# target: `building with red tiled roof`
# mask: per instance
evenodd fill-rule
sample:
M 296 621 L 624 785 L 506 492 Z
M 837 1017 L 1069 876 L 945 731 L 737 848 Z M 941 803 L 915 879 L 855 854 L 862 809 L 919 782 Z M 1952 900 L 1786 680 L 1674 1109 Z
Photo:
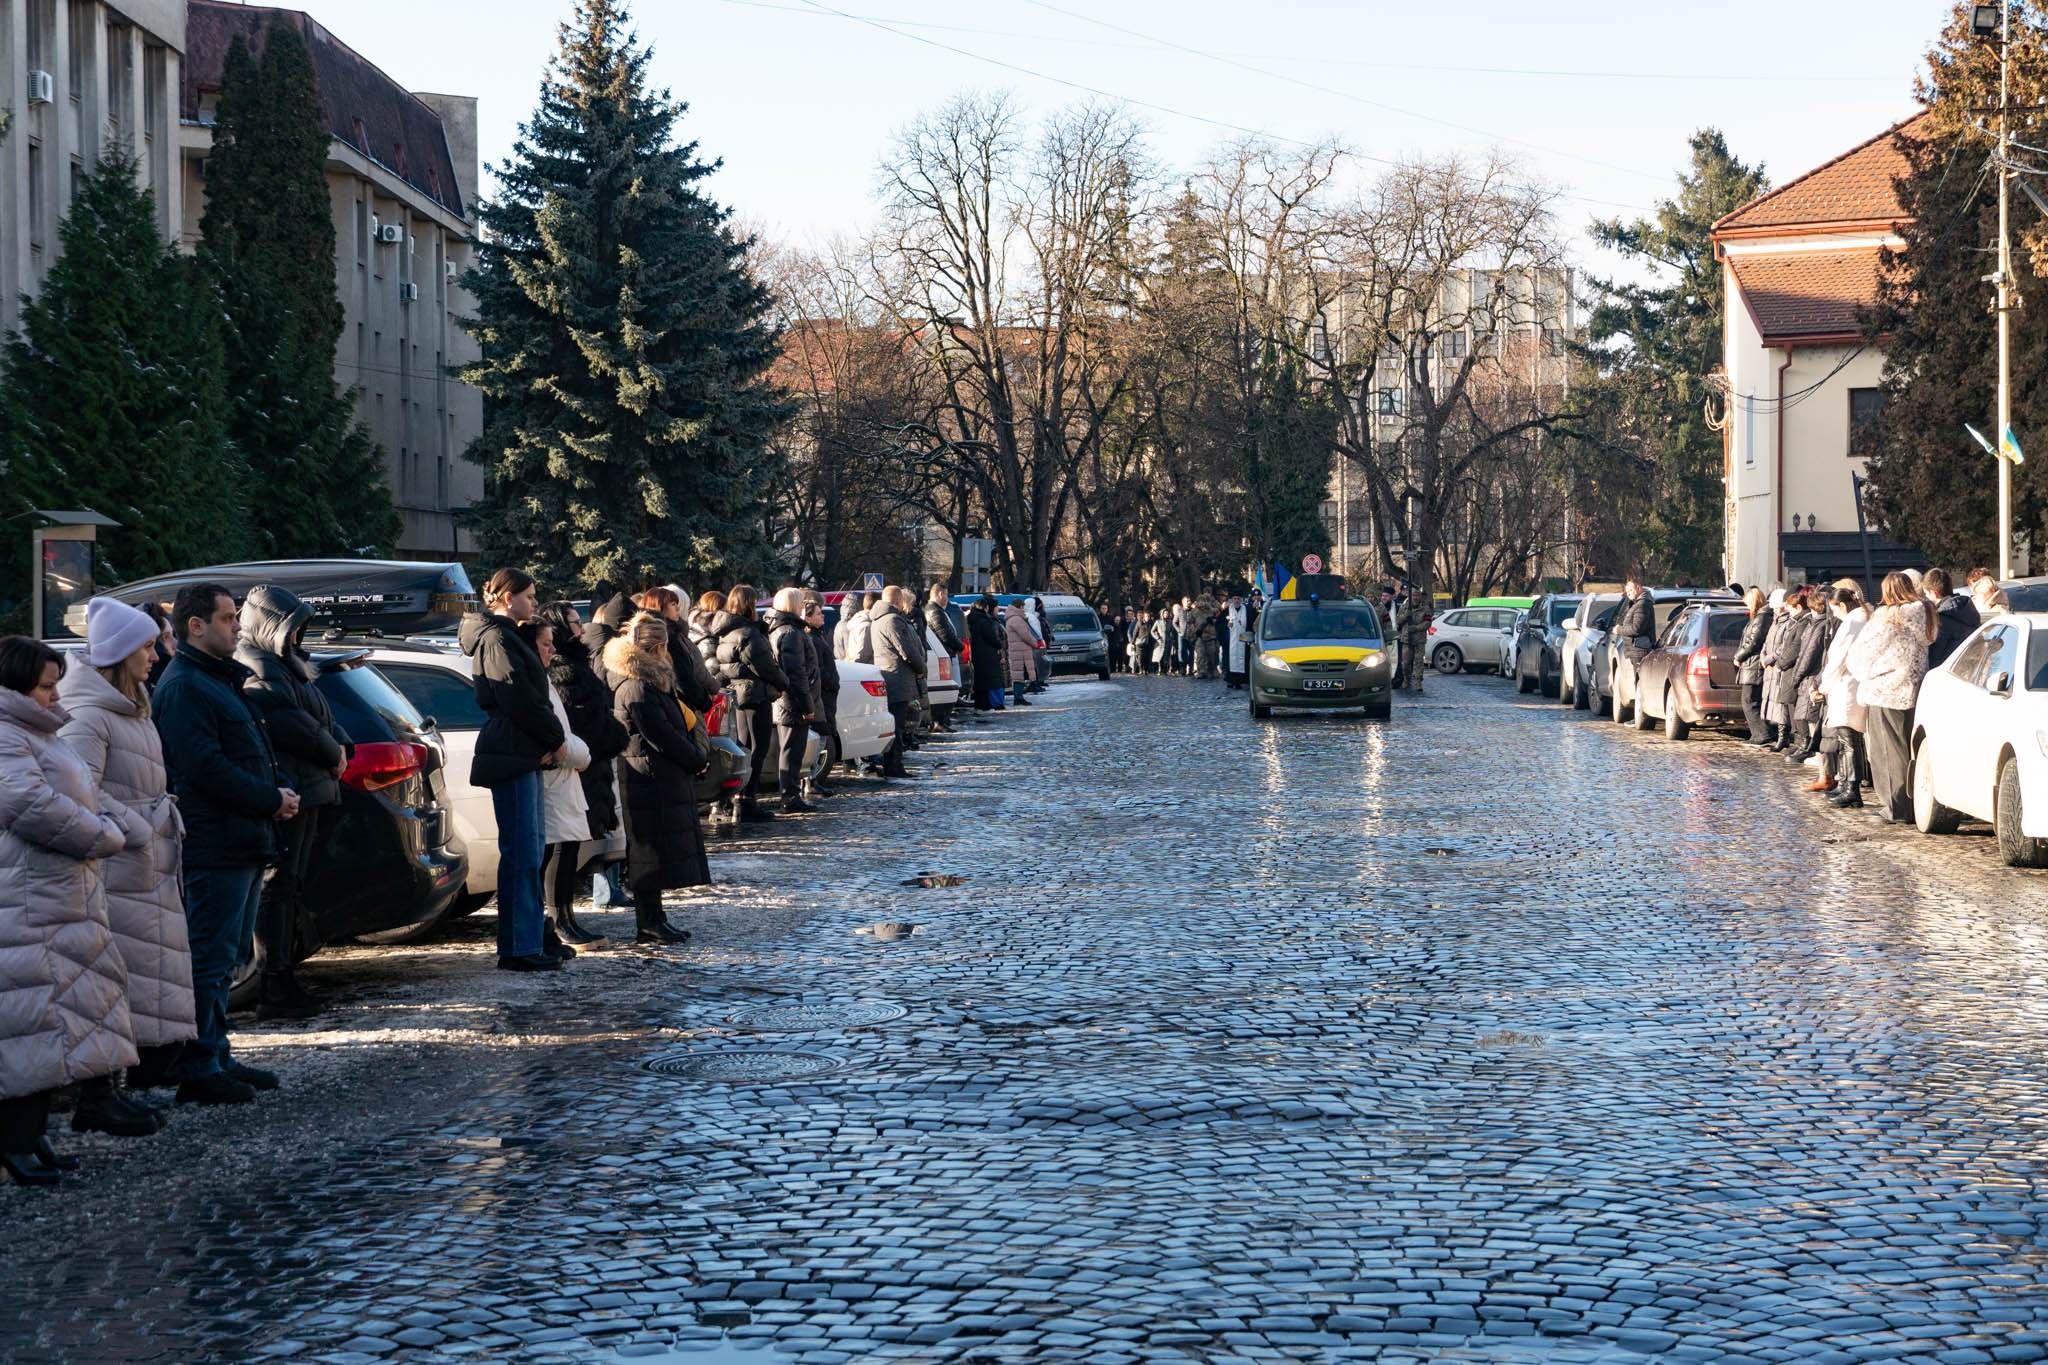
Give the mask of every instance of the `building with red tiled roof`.
M 1729 580 L 1751 585 L 1865 576 L 1853 477 L 1863 472 L 1864 434 L 1881 410 L 1882 345 L 1864 337 L 1863 313 L 1877 299 L 1882 249 L 1899 244 L 1897 230 L 1904 218 L 1896 184 L 1908 172 L 1912 142 L 1927 135 L 1925 113 L 1908 118 L 1721 218 L 1712 230 L 1727 289 L 1723 363 L 1728 380 L 1724 442 L 1727 500 L 1725 566 Z M 1872 538 L 1869 544 L 1876 573 L 1918 561 L 1914 551 Z

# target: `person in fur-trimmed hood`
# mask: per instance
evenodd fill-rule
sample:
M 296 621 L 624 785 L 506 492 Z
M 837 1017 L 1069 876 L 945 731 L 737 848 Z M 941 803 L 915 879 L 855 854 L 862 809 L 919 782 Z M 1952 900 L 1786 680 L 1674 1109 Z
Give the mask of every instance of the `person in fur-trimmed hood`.
M 662 906 L 662 891 L 710 883 L 709 869 L 697 816 L 694 778 L 709 765 L 709 750 L 694 734 L 698 720 L 679 700 L 674 666 L 668 654 L 669 632 L 661 617 L 644 612 L 605 647 L 604 666 L 614 682 L 614 716 L 627 730 L 627 744 L 615 763 L 627 842 L 625 886 L 634 899 L 638 943 L 682 944 L 690 934 L 669 924 Z

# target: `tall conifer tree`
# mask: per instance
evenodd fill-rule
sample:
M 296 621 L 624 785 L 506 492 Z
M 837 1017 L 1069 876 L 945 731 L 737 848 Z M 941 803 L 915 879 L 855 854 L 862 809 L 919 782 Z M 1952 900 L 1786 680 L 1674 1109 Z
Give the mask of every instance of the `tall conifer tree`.
M 310 52 L 291 19 L 280 13 L 266 31 L 260 60 L 236 37 L 227 53 L 211 151 L 200 253 L 225 303 L 232 434 L 250 462 L 252 515 L 267 552 L 283 556 L 349 555 L 389 551 L 401 525 L 387 486 L 383 455 L 334 382 L 335 351 L 345 322 L 335 276 L 335 231 L 324 169 L 330 137 Z
M 7 346 L 0 376 L 0 477 L 10 514 L 30 507 L 92 509 L 121 523 L 101 536 L 99 561 L 106 580 L 116 582 L 235 557 L 244 550 L 247 472 L 228 437 L 218 305 L 200 271 L 161 237 L 151 196 L 136 183 L 136 162 L 123 151 L 111 151 L 85 176 L 59 232 L 60 254 Z M 21 522 L 8 520 L 9 589 L 29 581 Z
M 1936 563 L 1963 568 L 1996 565 L 1997 470 L 1963 430 L 1966 423 L 1996 439 L 1996 319 L 1985 274 L 1997 265 L 1996 175 L 1987 168 L 1989 114 L 1999 101 L 1999 55 L 1995 44 L 1971 36 L 1969 4 L 1956 6 L 1931 53 L 1918 92 L 1930 115 L 1898 141 L 1911 167 L 1898 186 L 1904 217 L 1901 249 L 1886 253 L 1880 304 L 1867 319 L 1867 333 L 1885 350 L 1884 405 L 1866 504 L 1885 536 L 1920 550 Z M 2048 305 L 2048 223 L 2015 187 L 2011 208 L 2015 289 L 2025 304 L 2013 312 L 2013 426 L 2029 459 L 2013 472 L 2015 534 L 2031 537 L 2037 565 L 2048 535 Z M 2015 6 L 2012 54 L 2013 136 L 2036 146 L 2048 135 L 2048 42 L 2028 6 Z
M 673 136 L 684 107 L 646 84 L 650 50 L 639 44 L 616 0 L 580 0 L 542 86 L 539 107 L 500 173 L 501 194 L 480 209 L 487 236 L 468 285 L 479 302 L 472 324 L 483 358 L 463 374 L 488 397 L 488 425 L 467 453 L 488 471 L 476 529 L 486 562 L 522 564 L 552 584 L 679 577 L 701 582 L 770 577 L 778 570 L 764 503 L 776 475 L 771 433 L 793 410 L 765 379 L 778 342 L 765 320 L 771 298 L 747 271 L 746 246 L 729 228 L 729 212 L 701 193 L 700 182 L 717 168 Z

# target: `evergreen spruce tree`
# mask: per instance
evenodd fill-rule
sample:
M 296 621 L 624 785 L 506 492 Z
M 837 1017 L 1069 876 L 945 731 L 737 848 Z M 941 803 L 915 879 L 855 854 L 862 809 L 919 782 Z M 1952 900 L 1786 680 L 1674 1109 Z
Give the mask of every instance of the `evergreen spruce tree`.
M 1589 319 L 1587 356 L 1593 371 L 1577 396 L 1587 429 L 1604 438 L 1582 448 L 1581 502 L 1593 511 L 1594 533 L 1629 562 L 1613 569 L 1645 569 L 1680 582 L 1719 582 L 1724 544 L 1723 444 L 1719 433 L 1707 425 L 1708 378 L 1721 364 L 1725 307 L 1724 278 L 1709 235 L 1713 222 L 1764 192 L 1768 182 L 1761 168 L 1737 161 L 1719 130 L 1703 129 L 1690 138 L 1691 161 L 1676 197 L 1658 203 L 1654 220 L 1597 222 L 1591 230 L 1597 243 L 1654 272 L 1648 283 L 1594 282 L 1601 296 Z M 1631 507 L 1648 513 L 1631 527 L 1601 526 L 1601 513 Z
M 250 463 L 253 519 L 268 553 L 284 556 L 350 555 L 389 552 L 401 526 L 385 480 L 385 459 L 334 380 L 335 351 L 345 322 L 335 278 L 335 232 L 324 169 L 330 137 L 309 49 L 292 20 L 280 13 L 266 31 L 260 60 L 236 37 L 227 53 L 211 151 L 200 255 L 225 302 L 232 434 Z
M 126 152 L 111 151 L 85 176 L 59 232 L 60 254 L 6 346 L 0 380 L 0 475 L 9 514 L 30 508 L 90 508 L 121 523 L 100 536 L 99 562 L 106 582 L 117 582 L 236 557 L 245 550 L 247 472 L 228 436 L 218 304 L 201 272 L 161 238 L 150 193 L 138 186 L 136 163 Z M 29 582 L 22 522 L 8 519 L 8 586 Z
M 1898 186 L 1904 215 L 1901 249 L 1886 253 L 1880 304 L 1867 318 L 1867 332 L 1885 351 L 1884 406 L 1865 504 L 1886 537 L 1920 550 L 1936 563 L 1962 568 L 1997 565 L 1997 468 L 1963 431 L 1970 424 L 1996 441 L 1996 320 L 1984 274 L 1996 266 L 1996 181 L 1985 169 L 1989 140 L 1975 127 L 1998 102 L 1999 60 L 1995 45 L 1971 37 L 1968 4 L 1957 5 L 1932 52 L 1918 92 L 1930 115 L 1899 143 L 1911 167 Z M 2029 459 L 2013 471 L 2013 524 L 2016 536 L 2030 536 L 2037 556 L 2048 538 L 2048 342 L 2048 223 L 2015 191 L 2012 210 L 2016 288 L 2025 305 L 2012 314 L 2013 427 Z M 2033 10 L 2016 6 L 2011 54 L 2014 137 L 2037 146 L 2048 133 L 2048 46 Z
M 1241 481 L 1246 491 L 1254 546 L 1296 570 L 1304 556 L 1312 553 L 1330 560 L 1329 530 L 1319 511 L 1330 484 L 1337 432 L 1335 409 L 1305 389 L 1297 361 L 1285 358 L 1266 361 L 1250 403 L 1242 438 Z M 1268 356 L 1279 355 L 1279 346 L 1261 348 Z
M 488 235 L 467 284 L 479 303 L 472 323 L 483 357 L 462 376 L 487 395 L 487 426 L 467 455 L 488 470 L 476 528 L 485 563 L 523 565 L 546 582 L 769 579 L 779 571 L 763 501 L 776 479 L 770 435 L 793 410 L 765 379 L 778 343 L 765 318 L 771 298 L 751 277 L 727 211 L 703 195 L 698 184 L 715 169 L 673 136 L 684 107 L 646 85 L 649 50 L 637 42 L 616 0 L 580 0 L 541 88 L 539 107 L 500 173 L 501 194 L 479 211 Z

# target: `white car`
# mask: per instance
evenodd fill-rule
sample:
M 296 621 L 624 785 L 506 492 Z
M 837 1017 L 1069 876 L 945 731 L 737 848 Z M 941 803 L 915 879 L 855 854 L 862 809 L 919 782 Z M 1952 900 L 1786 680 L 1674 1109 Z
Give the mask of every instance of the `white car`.
M 1500 642 L 1500 660 L 1496 671 L 1501 677 L 1510 678 L 1515 677 L 1516 661 L 1516 643 L 1529 614 L 1527 610 L 1517 609 L 1511 613 L 1511 618 L 1508 624 L 1502 627 L 1502 638 Z
M 885 681 L 881 670 L 873 665 L 840 659 L 836 664 L 840 685 L 837 702 L 837 742 L 833 761 L 850 762 L 880 758 L 895 735 L 895 721 L 887 706 Z
M 946 653 L 937 635 L 926 626 L 924 632 L 928 657 L 926 681 L 930 704 L 934 711 L 948 710 L 957 705 L 960 699 L 960 689 L 956 659 Z
M 1512 626 L 1515 614 L 1514 608 L 1467 607 L 1449 610 L 1436 616 L 1429 628 L 1425 643 L 1426 657 L 1438 672 L 1448 674 L 1461 672 L 1472 667 L 1498 668 L 1503 652 L 1503 630 Z
M 1914 716 L 1912 787 L 1916 826 L 1927 834 L 1953 833 L 1962 815 L 1992 823 L 2003 860 L 2011 866 L 2048 866 L 2048 613 L 2003 614 L 1985 623 L 1924 680 Z
M 1592 594 L 1582 601 L 1567 626 L 1560 697 L 1569 701 L 1576 710 L 1591 708 L 1600 651 L 1621 601 L 1620 593 Z

